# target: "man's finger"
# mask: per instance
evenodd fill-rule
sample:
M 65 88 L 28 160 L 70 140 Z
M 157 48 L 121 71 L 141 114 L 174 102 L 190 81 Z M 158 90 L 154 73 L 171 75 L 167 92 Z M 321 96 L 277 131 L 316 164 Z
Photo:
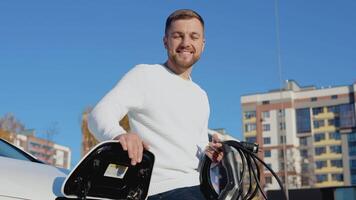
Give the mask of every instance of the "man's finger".
M 148 143 L 147 143 L 143 141 L 142 142 L 144 149 L 149 150 L 149 146 Z
M 213 144 L 210 145 L 206 148 L 217 152 L 221 152 L 222 150 L 221 146 L 222 148 L 222 145 L 216 144 L 213 145 Z
M 220 162 L 222 159 L 224 154 L 222 153 L 224 152 L 219 152 L 221 153 L 218 153 L 216 160 L 218 162 Z
M 121 145 L 124 151 L 127 151 L 128 150 L 127 143 L 125 137 L 120 137 L 119 142 Z
M 128 143 L 128 153 L 129 157 L 131 160 L 131 164 L 134 165 L 136 164 L 137 152 L 137 147 L 135 142 L 131 140 Z
M 209 144 L 205 149 L 205 154 L 214 162 L 220 162 L 222 160 L 223 156 L 224 155 L 222 150 L 221 148 L 222 144 L 220 143 L 209 143 Z
M 137 162 L 140 163 L 142 159 L 143 151 L 143 144 L 144 143 L 140 142 L 136 145 L 138 146 L 137 155 Z
M 222 147 L 222 143 L 218 142 L 220 143 L 209 143 L 210 148 L 211 147 L 218 148 Z

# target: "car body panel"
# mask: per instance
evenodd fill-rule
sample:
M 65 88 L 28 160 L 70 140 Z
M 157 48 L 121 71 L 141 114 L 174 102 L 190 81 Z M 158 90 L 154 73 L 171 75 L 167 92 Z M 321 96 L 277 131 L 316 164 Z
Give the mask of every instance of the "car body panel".
M 48 165 L 39 163 L 27 161 L 14 159 L 0 156 L 0 197 L 10 199 L 14 198 L 25 199 L 48 200 L 63 196 L 60 190 L 61 186 L 69 171 L 62 169 L 57 168 L 53 166 Z

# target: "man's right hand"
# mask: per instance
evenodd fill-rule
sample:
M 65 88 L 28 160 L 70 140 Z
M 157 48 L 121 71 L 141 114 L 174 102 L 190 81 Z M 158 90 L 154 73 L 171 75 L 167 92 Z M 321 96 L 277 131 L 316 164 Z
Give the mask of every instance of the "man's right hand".
M 128 151 L 128 155 L 131 160 L 131 164 L 134 165 L 141 162 L 142 161 L 143 151 L 144 149 L 148 149 L 148 144 L 147 144 L 143 141 L 141 139 L 138 134 L 134 133 L 124 133 L 126 134 L 122 134 L 114 138 L 114 140 L 118 140 L 122 146 L 123 150 Z

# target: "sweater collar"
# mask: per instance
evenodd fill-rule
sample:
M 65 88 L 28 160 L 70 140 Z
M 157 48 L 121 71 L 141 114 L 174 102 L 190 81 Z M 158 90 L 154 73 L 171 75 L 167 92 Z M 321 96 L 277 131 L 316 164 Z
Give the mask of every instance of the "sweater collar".
M 190 76 L 189 74 L 188 80 L 181 77 L 167 66 L 166 63 L 162 63 L 164 64 L 161 64 L 166 70 L 172 74 L 176 75 L 176 76 L 185 81 L 187 81 L 191 82 L 192 80 L 191 74 Z

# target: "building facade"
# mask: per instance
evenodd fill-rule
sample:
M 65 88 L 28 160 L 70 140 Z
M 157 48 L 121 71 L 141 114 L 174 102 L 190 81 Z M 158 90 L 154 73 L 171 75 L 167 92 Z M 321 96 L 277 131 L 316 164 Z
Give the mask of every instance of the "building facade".
M 294 81 L 287 81 L 284 88 L 264 93 L 242 96 L 241 100 L 243 116 L 244 136 L 245 140 L 258 143 L 264 151 L 259 154 L 283 180 L 288 177 L 288 188 L 311 187 L 347 186 L 356 184 L 356 124 L 355 111 L 356 83 L 345 86 L 323 88 L 307 87 L 301 87 Z M 278 189 L 277 182 L 271 178 L 270 173 L 265 173 L 264 179 L 267 189 Z
M 1 137 L 25 151 L 31 154 L 37 158 L 45 163 L 58 167 L 69 169 L 71 166 L 71 151 L 69 147 L 63 146 L 42 138 L 36 137 L 34 130 L 27 130 L 19 133 L 4 132 L 4 133 Z

